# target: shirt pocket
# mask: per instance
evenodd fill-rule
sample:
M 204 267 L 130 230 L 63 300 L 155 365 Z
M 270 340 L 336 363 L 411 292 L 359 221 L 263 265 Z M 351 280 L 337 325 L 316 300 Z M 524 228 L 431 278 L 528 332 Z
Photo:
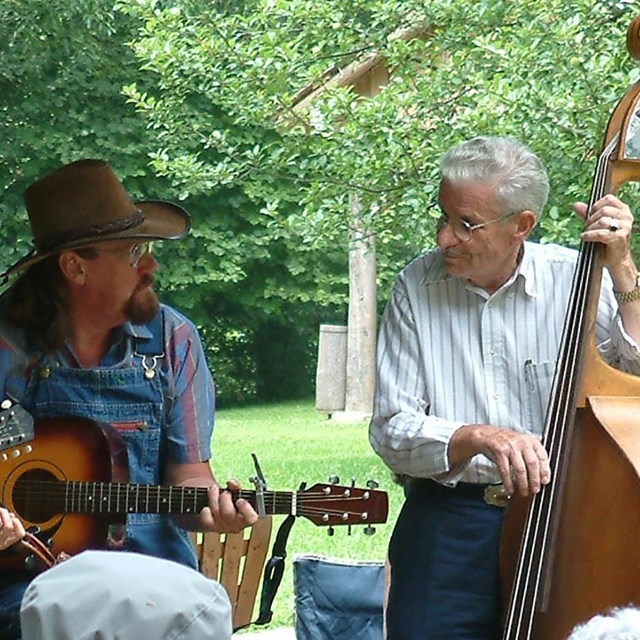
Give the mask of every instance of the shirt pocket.
M 542 437 L 544 432 L 546 415 L 555 371 L 555 362 L 548 361 L 536 363 L 529 359 L 524 364 L 524 387 L 525 391 L 523 400 L 525 427 L 528 431 Z

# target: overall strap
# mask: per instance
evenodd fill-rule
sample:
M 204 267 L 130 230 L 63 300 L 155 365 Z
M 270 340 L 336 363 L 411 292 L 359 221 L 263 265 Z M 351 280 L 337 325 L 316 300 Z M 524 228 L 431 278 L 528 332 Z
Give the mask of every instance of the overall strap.
M 156 374 L 156 368 L 158 361 L 164 357 L 164 315 L 161 309 L 154 319 L 145 325 L 151 333 L 151 339 L 147 339 L 135 338 L 135 342 L 134 355 L 140 357 L 145 377 L 150 380 L 154 378 Z

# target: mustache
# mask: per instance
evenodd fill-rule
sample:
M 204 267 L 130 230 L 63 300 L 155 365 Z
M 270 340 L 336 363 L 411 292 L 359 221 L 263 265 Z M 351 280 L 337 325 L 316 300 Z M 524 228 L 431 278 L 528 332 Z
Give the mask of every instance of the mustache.
M 155 280 L 151 274 L 145 274 L 145 275 L 135 288 L 136 291 L 139 291 L 143 289 L 148 286 L 154 287 Z

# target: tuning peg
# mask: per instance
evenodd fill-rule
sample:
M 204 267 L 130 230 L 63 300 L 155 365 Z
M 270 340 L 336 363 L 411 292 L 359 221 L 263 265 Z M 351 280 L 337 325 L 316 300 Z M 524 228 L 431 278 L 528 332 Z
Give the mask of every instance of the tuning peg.
M 334 474 L 329 477 L 328 482 L 331 484 L 338 484 L 339 482 L 340 481 L 338 476 Z
M 369 479 L 366 483 L 366 486 L 370 489 L 377 489 L 379 486 L 379 482 L 373 479 Z
M 371 526 L 372 525 L 367 525 L 363 530 L 365 535 L 371 535 L 375 534 L 376 530 L 375 527 Z
M 7 399 L 4 399 L 0 404 L 0 409 L 5 410 L 9 409 L 12 405 L 12 404 L 11 400 Z
M 335 531 L 333 526 L 329 526 L 327 530 L 327 532 L 330 537 L 334 535 Z

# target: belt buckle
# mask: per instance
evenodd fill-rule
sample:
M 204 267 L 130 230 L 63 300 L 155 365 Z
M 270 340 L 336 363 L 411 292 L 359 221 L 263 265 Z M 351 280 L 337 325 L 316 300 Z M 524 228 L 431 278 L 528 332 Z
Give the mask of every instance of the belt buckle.
M 505 489 L 502 483 L 498 484 L 490 485 L 485 488 L 484 493 L 484 500 L 486 504 L 497 507 L 503 508 L 507 506 L 511 497 L 511 496 Z

